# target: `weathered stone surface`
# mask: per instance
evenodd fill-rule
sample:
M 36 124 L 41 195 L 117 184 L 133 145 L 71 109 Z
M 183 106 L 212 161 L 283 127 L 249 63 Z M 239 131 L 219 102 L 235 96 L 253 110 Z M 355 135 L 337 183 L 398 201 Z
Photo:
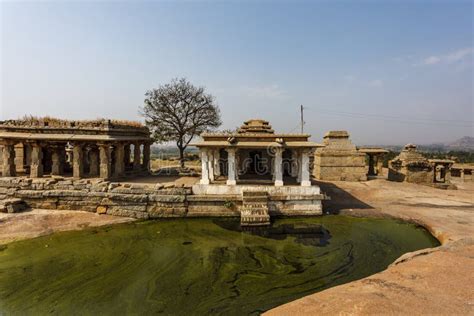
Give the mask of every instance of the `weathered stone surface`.
M 101 206 L 97 206 L 96 211 L 99 214 L 106 214 L 107 210 L 107 206 L 105 206 L 99 205 Z
M 150 194 L 148 197 L 150 202 L 161 202 L 178 203 L 182 203 L 186 201 L 186 195 L 166 195 Z
M 149 214 L 146 212 L 139 212 L 126 210 L 120 209 L 113 209 L 109 208 L 107 209 L 107 213 L 108 215 L 121 216 L 130 217 L 138 219 L 147 219 L 149 218 Z
M 143 203 L 147 202 L 148 198 L 148 196 L 147 195 L 129 194 L 109 193 L 108 192 L 107 197 L 111 200 L 116 200 L 128 202 L 138 202 Z
M 42 194 L 46 197 L 87 197 L 90 193 L 86 190 L 48 190 Z
M 32 198 L 42 198 L 43 196 L 43 191 L 29 190 L 18 190 L 15 192 L 15 196 L 19 197 Z
M 6 199 L 0 202 L 0 212 L 16 213 L 24 210 L 28 207 L 22 199 L 14 198 L 9 198 L 11 199 Z

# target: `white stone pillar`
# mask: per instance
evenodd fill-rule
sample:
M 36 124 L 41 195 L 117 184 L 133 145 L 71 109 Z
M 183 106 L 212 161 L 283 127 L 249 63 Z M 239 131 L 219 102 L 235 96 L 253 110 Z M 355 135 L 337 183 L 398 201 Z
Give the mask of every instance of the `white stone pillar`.
M 309 165 L 309 150 L 303 150 L 301 154 L 301 186 L 311 186 L 310 176 Z
M 230 148 L 226 149 L 228 153 L 228 176 L 227 185 L 236 185 L 236 149 L 234 148 Z
M 275 149 L 274 166 L 274 185 L 277 186 L 282 186 L 284 185 L 283 180 L 282 155 L 283 149 L 281 148 L 277 148 Z
M 208 168 L 209 164 L 208 160 L 208 150 L 204 148 L 201 148 L 201 178 L 200 183 L 203 184 L 208 184 L 210 183 L 209 178 L 209 172 Z
M 220 164 L 220 153 L 219 149 L 216 149 L 214 153 L 214 170 L 215 176 L 219 176 L 221 175 Z
M 209 178 L 210 182 L 214 181 L 214 150 L 210 149 L 208 151 L 208 168 Z
M 299 163 L 298 156 L 298 152 L 295 148 L 292 152 L 291 167 L 291 176 L 297 178 L 298 176 L 298 167 Z

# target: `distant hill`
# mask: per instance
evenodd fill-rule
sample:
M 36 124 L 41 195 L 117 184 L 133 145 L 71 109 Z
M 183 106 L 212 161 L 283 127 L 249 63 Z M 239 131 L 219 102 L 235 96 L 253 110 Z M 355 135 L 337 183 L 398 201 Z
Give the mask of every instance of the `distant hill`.
M 467 151 L 474 151 L 474 137 L 466 136 L 463 137 L 453 142 L 446 144 L 446 146 L 448 150 Z

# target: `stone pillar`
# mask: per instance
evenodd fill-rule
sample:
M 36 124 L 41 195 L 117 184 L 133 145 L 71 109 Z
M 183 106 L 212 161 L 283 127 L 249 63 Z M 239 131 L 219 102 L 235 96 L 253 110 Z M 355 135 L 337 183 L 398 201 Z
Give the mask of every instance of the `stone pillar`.
M 133 169 L 136 171 L 140 170 L 140 165 L 141 167 L 140 161 L 140 157 L 141 153 L 140 148 L 140 144 L 138 143 L 134 143 L 134 150 L 133 165 Z
M 5 177 L 11 177 L 16 176 L 15 155 L 15 149 L 13 144 L 5 144 L 3 148 L 3 171 L 2 175 Z
M 374 155 L 370 154 L 367 154 L 369 159 L 368 166 L 368 175 L 371 176 L 375 175 L 375 169 L 374 167 L 375 163 L 374 159 Z
M 301 186 L 311 186 L 309 166 L 309 160 L 310 162 L 309 154 L 309 150 L 303 150 L 301 156 L 301 170 Z
M 291 163 L 291 176 L 297 178 L 298 176 L 298 164 L 299 166 L 298 159 L 298 152 L 297 150 L 293 150 L 292 152 Z
M 284 186 L 283 179 L 282 156 L 283 148 L 277 148 L 275 149 L 274 166 L 274 185 L 277 186 Z
M 150 169 L 150 164 L 151 144 L 147 142 L 148 143 L 144 143 L 143 150 L 143 162 L 142 166 L 144 170 L 149 171 Z
M 100 144 L 99 146 L 100 162 L 100 177 L 106 179 L 110 178 L 111 176 L 111 149 L 109 145 L 107 144 Z
M 128 167 L 130 165 L 131 155 L 131 151 L 130 144 L 126 144 L 124 147 L 124 159 L 125 167 Z
M 91 148 L 89 154 L 89 159 L 90 163 L 89 174 L 91 177 L 96 177 L 98 176 L 100 172 L 99 163 L 99 153 L 97 149 L 95 148 Z
M 209 178 L 210 182 L 214 181 L 214 151 L 211 149 L 209 149 L 208 152 L 208 168 Z
M 210 183 L 209 178 L 209 172 L 208 168 L 209 164 L 208 159 L 208 153 L 207 149 L 203 148 L 201 148 L 201 178 L 200 183 L 203 184 L 208 184 Z
M 83 145 L 78 143 L 74 143 L 76 144 L 73 144 L 73 177 L 76 178 L 82 178 L 84 175 L 84 160 Z
M 35 178 L 44 176 L 43 175 L 43 161 L 42 163 L 43 156 L 42 149 L 41 145 L 37 143 L 33 143 L 31 149 L 31 154 L 30 173 L 30 177 Z
M 58 146 L 52 148 L 52 165 L 51 174 L 54 175 L 62 175 L 64 170 L 64 163 L 63 163 L 65 159 L 63 155 L 64 155 L 64 149 Z
M 220 153 L 219 149 L 216 149 L 214 153 L 214 172 L 217 177 L 221 175 L 220 164 Z
M 446 182 L 450 182 L 451 180 L 451 166 L 449 165 L 444 166 L 446 167 L 445 172 L 445 178 Z
M 124 175 L 125 168 L 124 167 L 124 147 L 123 143 L 117 143 L 114 145 L 115 149 L 115 175 L 119 177 Z
M 227 148 L 226 150 L 228 154 L 228 179 L 226 183 L 228 185 L 236 185 L 236 148 Z
M 297 183 L 301 183 L 302 171 L 302 154 L 299 150 L 298 152 L 297 159 Z
M 463 168 L 461 168 L 460 171 L 460 177 L 462 182 L 466 181 L 465 180 L 465 173 Z

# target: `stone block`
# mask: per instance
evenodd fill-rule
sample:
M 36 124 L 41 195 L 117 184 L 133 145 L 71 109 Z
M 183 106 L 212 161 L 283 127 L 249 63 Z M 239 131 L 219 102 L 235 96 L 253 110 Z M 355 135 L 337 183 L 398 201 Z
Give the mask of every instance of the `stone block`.
M 96 212 L 99 214 L 106 214 L 107 212 L 107 206 L 105 206 L 99 205 L 98 207 L 97 205 Z

